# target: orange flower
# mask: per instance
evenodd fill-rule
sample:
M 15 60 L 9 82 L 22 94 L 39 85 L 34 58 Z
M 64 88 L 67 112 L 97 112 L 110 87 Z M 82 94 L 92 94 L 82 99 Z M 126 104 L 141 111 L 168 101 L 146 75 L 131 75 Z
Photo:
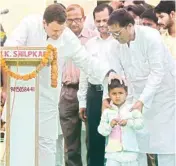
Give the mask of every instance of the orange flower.
M 57 79 L 57 76 L 53 75 L 52 74 L 51 79 L 55 79 L 53 80 Z
M 13 72 L 11 72 L 11 77 L 15 78 L 16 74 Z
M 1 65 L 7 64 L 6 63 L 5 61 L 2 57 L 1 59 Z
M 47 47 L 47 50 L 53 50 L 53 46 L 49 44 Z
M 47 59 L 50 57 L 50 54 L 46 53 L 47 54 L 43 56 Z
M 52 68 L 53 71 L 57 71 L 58 69 L 57 65 L 53 65 Z
M 32 79 L 36 77 L 37 75 L 35 71 L 29 74 L 29 78 Z
M 20 80 L 20 75 L 18 74 L 16 74 L 16 79 L 19 80 Z
M 40 64 L 36 67 L 36 70 L 35 70 L 29 74 L 21 75 L 13 72 L 9 70 L 8 66 L 7 66 L 4 58 L 2 58 L 2 54 L 0 51 L 0 59 L 2 68 L 9 76 L 15 78 L 13 79 L 18 79 L 28 81 L 26 80 L 32 79 L 36 77 L 38 72 L 45 66 L 46 66 L 50 59 L 50 62 L 52 58 L 51 67 L 51 86 L 55 88 L 56 88 L 58 83 L 57 81 L 58 77 L 58 73 L 57 58 L 57 49 L 52 46 L 53 45 L 49 45 L 48 44 L 47 49 L 42 59 Z
M 41 63 L 44 65 L 46 65 L 48 63 L 48 59 L 44 58 L 43 58 Z
M 8 66 L 4 66 L 3 68 L 4 72 L 8 72 L 9 71 Z
M 27 74 L 23 76 L 23 80 L 25 80 L 26 81 L 30 79 L 29 74 Z
M 19 80 L 23 80 L 23 76 L 19 75 Z
M 57 48 L 53 48 L 53 52 L 56 53 L 57 53 Z

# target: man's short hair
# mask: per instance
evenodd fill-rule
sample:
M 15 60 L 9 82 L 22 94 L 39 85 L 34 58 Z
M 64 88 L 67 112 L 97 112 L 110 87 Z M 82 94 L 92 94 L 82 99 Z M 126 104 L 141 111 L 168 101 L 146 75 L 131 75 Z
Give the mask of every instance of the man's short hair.
M 60 5 L 65 9 L 67 8 L 61 3 L 55 2 L 55 3 Z
M 123 88 L 127 93 L 128 91 L 128 89 L 124 82 L 123 81 L 122 85 L 118 79 L 114 79 L 110 81 L 112 82 L 109 84 L 108 85 L 108 92 L 111 92 L 109 91 L 115 88 Z
M 109 26 L 115 24 L 119 24 L 120 27 L 124 27 L 131 23 L 132 24 L 134 25 L 135 23 L 134 18 L 129 14 L 127 10 L 123 9 L 119 9 L 115 11 L 110 15 L 109 21 L 108 19 L 108 24 Z
M 153 9 L 151 9 L 144 11 L 141 15 L 140 17 L 141 19 L 145 18 L 151 20 L 157 24 L 158 24 L 158 19 L 156 15 L 156 14 Z
M 128 11 L 132 11 L 135 15 L 139 16 L 145 11 L 145 7 L 141 5 L 130 5 L 126 7 L 127 12 Z
M 50 5 L 46 8 L 44 13 L 43 18 L 46 22 L 48 24 L 55 21 L 59 24 L 61 24 L 65 23 L 66 19 L 66 13 L 64 8 L 59 4 L 55 3 L 55 4 Z
M 136 5 L 140 5 L 145 4 L 145 0 L 133 0 L 133 3 Z
M 175 13 L 175 0 L 171 0 L 169 1 L 160 1 L 160 2 L 155 8 L 155 12 L 158 13 L 165 13 L 170 14 L 173 10 Z
M 76 8 L 80 9 L 81 12 L 83 17 L 85 16 L 83 7 L 79 6 L 81 5 L 76 4 L 72 4 L 70 5 L 66 8 L 66 12 L 68 12 L 76 9 Z
M 109 13 L 109 16 L 113 11 L 113 9 L 110 5 L 103 3 L 95 7 L 95 8 L 93 12 L 93 16 L 95 20 L 95 14 L 103 11 L 106 9 L 108 9 Z

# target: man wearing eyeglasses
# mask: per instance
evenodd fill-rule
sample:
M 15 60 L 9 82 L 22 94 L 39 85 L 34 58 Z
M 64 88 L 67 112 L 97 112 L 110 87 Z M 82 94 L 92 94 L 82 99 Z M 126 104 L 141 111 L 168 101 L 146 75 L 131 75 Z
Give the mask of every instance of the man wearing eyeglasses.
M 86 135 L 85 130 L 85 126 L 83 126 L 83 131 L 81 132 L 82 121 L 79 117 L 79 105 L 77 97 L 77 93 L 79 85 L 79 77 L 80 73 L 79 69 L 75 66 L 71 60 L 68 60 L 64 65 L 62 77 L 62 85 L 59 105 L 59 109 L 61 126 L 63 133 L 65 145 L 65 165 L 68 166 L 79 166 L 86 165 L 86 146 L 85 139 Z M 67 18 L 66 23 L 68 28 L 70 28 L 73 33 L 78 37 L 82 44 L 86 44 L 87 40 L 96 35 L 98 35 L 96 33 L 87 29 L 83 28 L 85 19 L 84 10 L 80 5 L 74 4 L 69 6 L 68 6 L 66 10 Z M 81 137 L 83 141 L 81 145 Z
M 139 147 L 141 152 L 146 153 L 154 154 L 158 154 L 158 166 L 175 166 L 176 163 L 175 158 L 175 110 L 176 106 L 175 101 L 176 96 L 175 87 L 175 82 L 176 78 L 175 73 L 175 67 L 173 58 L 163 43 L 160 35 L 158 31 L 152 28 L 141 26 L 133 25 L 135 24 L 134 20 L 130 14 L 126 10 L 122 9 L 116 11 L 112 13 L 108 21 L 109 29 L 113 36 L 121 43 L 119 55 L 117 59 L 119 63 L 122 67 L 127 78 L 132 84 L 134 91 L 134 95 L 135 103 L 131 110 L 138 109 L 142 111 L 144 118 L 145 125 L 146 129 L 141 133 L 137 133 L 139 141 Z

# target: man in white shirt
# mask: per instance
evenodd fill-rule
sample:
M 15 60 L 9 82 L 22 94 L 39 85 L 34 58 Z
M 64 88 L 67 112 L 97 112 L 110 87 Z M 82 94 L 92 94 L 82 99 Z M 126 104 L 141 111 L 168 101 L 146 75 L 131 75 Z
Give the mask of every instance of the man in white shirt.
M 92 12 L 88 14 L 85 20 L 84 27 L 91 30 L 96 31 L 97 31 L 97 30 L 96 26 L 94 22 L 93 13 Z M 118 0 L 111 0 L 109 4 L 113 9 L 114 10 L 116 10 L 123 7 L 123 5 L 124 1 Z
M 121 9 L 112 13 L 108 21 L 109 29 L 112 35 L 121 43 L 119 55 L 117 59 L 121 65 L 127 78 L 132 84 L 134 91 L 133 97 L 136 101 L 132 109 L 137 109 L 141 110 L 144 116 L 144 122 L 147 129 L 142 133 L 138 133 L 140 151 L 145 153 L 158 154 L 158 166 L 175 166 L 175 109 L 176 108 L 175 99 L 176 95 L 175 90 L 175 67 L 173 59 L 168 50 L 163 43 L 160 35 L 158 31 L 152 28 L 141 26 L 134 26 L 134 20 L 126 10 Z
M 50 87 L 50 67 L 44 68 L 40 73 L 39 82 L 40 80 L 39 109 L 39 127 L 40 125 L 39 134 L 39 166 L 55 166 L 56 140 L 58 136 L 59 131 L 61 135 L 61 129 L 58 129 L 58 104 L 61 85 L 61 79 L 62 69 L 64 64 L 67 59 L 70 59 L 88 75 L 93 75 L 102 82 L 107 74 L 112 75 L 109 71 L 109 66 L 105 64 L 100 67 L 98 65 L 99 62 L 94 58 L 91 58 L 88 54 L 85 49 L 81 44 L 78 38 L 72 33 L 70 29 L 65 27 L 66 15 L 65 11 L 62 6 L 58 4 L 54 4 L 47 7 L 44 13 L 43 19 L 41 15 L 35 15 L 27 17 L 23 20 L 8 39 L 5 45 L 8 46 L 46 46 L 50 43 L 51 44 L 58 49 L 58 56 L 59 78 L 57 89 Z M 30 69 L 28 68 L 24 68 L 24 72 L 28 73 Z M 4 88 L 3 91 L 7 91 Z M 62 162 L 60 166 L 63 166 Z
M 79 111 L 81 119 L 85 122 L 87 118 L 88 138 L 88 166 L 104 166 L 104 158 L 105 142 L 105 138 L 98 133 L 97 129 L 100 121 L 101 115 L 102 98 L 103 94 L 103 88 L 100 82 L 93 76 L 89 77 L 81 71 L 80 78 L 80 82 L 79 87 L 78 96 L 80 111 Z M 118 67 L 119 67 L 115 60 L 118 53 L 118 43 L 113 37 L 109 35 L 108 30 L 107 22 L 110 14 L 112 13 L 113 9 L 112 7 L 106 4 L 101 4 L 96 7 L 93 12 L 95 24 L 100 34 L 100 35 L 89 40 L 85 45 L 87 50 L 93 57 L 97 57 L 101 62 L 111 63 L 112 68 L 119 73 Z M 99 66 L 103 65 L 100 61 Z

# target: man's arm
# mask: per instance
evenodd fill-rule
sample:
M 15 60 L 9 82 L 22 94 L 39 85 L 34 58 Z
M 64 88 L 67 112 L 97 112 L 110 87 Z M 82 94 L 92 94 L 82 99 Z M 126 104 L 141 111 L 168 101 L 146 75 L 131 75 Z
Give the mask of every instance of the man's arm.
M 27 25 L 29 25 L 28 21 L 28 17 L 27 17 L 23 19 L 18 26 L 14 29 L 12 33 L 7 39 L 4 46 L 25 46 L 26 44 L 28 33 L 29 29 L 28 31 L 29 26 Z
M 79 89 L 77 93 L 77 95 L 79 103 L 79 108 L 80 110 L 79 111 L 80 117 L 84 122 L 86 118 L 85 116 L 86 106 L 86 102 L 87 98 L 86 100 L 88 85 L 88 80 L 84 72 L 80 71 L 79 87 Z
M 108 63 L 103 61 L 103 60 L 93 57 L 86 51 L 85 47 L 81 45 L 80 40 L 67 28 L 66 28 L 63 33 L 59 40 L 60 44 L 58 46 L 59 56 L 63 56 L 63 58 L 67 58 L 72 60 L 74 64 L 78 67 L 85 73 L 87 77 L 96 78 L 96 80 L 98 79 L 100 83 L 104 83 L 103 82 L 108 72 L 111 68 L 110 68 Z

